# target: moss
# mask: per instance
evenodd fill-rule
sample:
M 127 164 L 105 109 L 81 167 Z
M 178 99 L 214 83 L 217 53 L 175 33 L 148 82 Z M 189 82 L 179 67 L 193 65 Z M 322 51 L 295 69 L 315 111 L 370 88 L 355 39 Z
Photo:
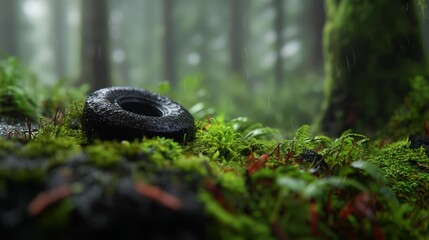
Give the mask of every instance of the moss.
M 47 165 L 39 161 L 26 159 L 22 159 L 11 157 L 2 160 L 2 164 L 0 168 L 0 177 L 1 181 L 8 182 L 23 182 L 21 183 L 30 182 L 42 182 L 46 177 L 48 169 Z
M 142 146 L 143 152 L 147 154 L 152 162 L 156 163 L 159 166 L 168 166 L 172 164 L 170 163 L 176 161 L 183 157 L 183 151 L 179 144 L 171 139 L 157 137 L 153 139 L 143 139 Z
M 208 226 L 207 232 L 211 239 L 276 239 L 270 236 L 270 227 L 265 223 L 254 219 L 248 216 L 229 212 L 219 205 L 217 201 L 208 194 L 203 192 L 199 195 L 201 200 L 205 205 L 205 209 L 208 215 L 213 218 L 213 222 Z
M 198 130 L 196 134 L 196 140 L 191 143 L 188 148 L 193 154 L 203 154 L 207 156 L 211 159 L 229 165 L 225 163 L 233 164 L 233 162 L 238 162 L 243 163 L 247 157 L 251 150 L 256 152 L 260 152 L 264 153 L 277 144 L 278 132 L 275 130 L 247 120 L 246 118 L 237 118 L 225 123 L 222 119 L 208 119 L 205 121 L 198 121 L 197 126 Z
M 411 90 L 405 99 L 405 103 L 398 107 L 387 123 L 380 131 L 380 135 L 388 139 L 396 140 L 407 137 L 412 134 L 424 134 L 425 126 L 429 120 L 429 79 L 422 76 L 416 76 L 411 83 Z
M 243 146 L 242 136 L 234 130 L 232 126 L 217 121 L 212 119 L 202 126 L 200 125 L 201 128 L 197 131 L 196 136 L 196 140 L 192 143 L 192 151 L 195 153 L 201 153 L 208 156 L 212 159 L 218 159 L 221 161 L 239 161 L 243 159 L 242 151 L 250 146 Z
M 39 224 L 41 228 L 48 229 L 54 229 L 59 232 L 65 229 L 70 222 L 70 218 L 72 210 L 72 206 L 73 206 L 70 198 L 66 198 L 58 203 L 50 209 L 49 209 L 44 213 L 40 216 L 38 225 Z
M 0 213 L 14 211 L 26 215 L 27 203 L 46 190 L 65 182 L 71 189 L 70 195 L 63 199 L 48 200 L 46 209 L 29 221 L 17 217 L 16 223 L 17 229 L 25 229 L 36 221 L 48 234 L 48 238 L 61 238 L 61 232 L 73 232 L 73 227 L 80 226 L 74 218 L 78 215 L 85 223 L 93 223 L 101 216 L 106 222 L 113 216 L 122 216 L 113 222 L 115 227 L 122 226 L 122 218 L 131 219 L 126 225 L 127 232 L 138 232 L 142 225 L 157 226 L 174 219 L 168 229 L 174 228 L 183 223 L 206 227 L 206 239 L 339 239 L 351 236 L 364 239 L 379 238 L 374 232 L 379 232 L 387 239 L 423 239 L 429 235 L 426 220 L 428 213 L 425 201 L 428 197 L 428 158 L 423 149 L 410 149 L 408 141 L 402 140 L 384 145 L 363 135 L 347 131 L 335 139 L 323 135 L 315 136 L 310 126 L 303 125 L 288 139 L 280 137 L 277 131 L 244 118 L 233 119 L 228 121 L 220 118 L 197 121 L 196 140 L 184 146 L 165 138 L 144 139 L 140 141 L 103 141 L 86 142 L 81 129 L 80 120 L 83 101 L 76 101 L 50 118 L 41 119 L 40 129 L 25 141 L 0 138 Z M 425 92 L 417 92 L 409 98 L 416 107 L 425 109 L 425 100 L 419 96 Z M 416 79 L 415 91 L 426 91 L 424 82 Z M 411 114 L 406 119 L 414 119 L 420 110 L 410 110 Z M 139 226 L 134 229 L 133 221 Z
M 220 176 L 219 183 L 227 189 L 238 193 L 244 194 L 247 192 L 246 188 L 246 184 L 245 179 L 241 176 L 244 174 L 238 174 L 234 172 L 228 171 Z
M 348 131 L 344 133 L 337 139 L 333 139 L 323 136 L 312 136 L 310 126 L 303 126 L 295 134 L 294 139 L 278 141 L 281 145 L 281 158 L 271 157 L 273 163 L 257 171 L 249 180 L 243 181 L 247 175 L 243 168 L 248 162 L 244 154 L 239 157 L 238 165 L 225 164 L 221 161 L 217 161 L 219 182 L 226 199 L 238 209 L 252 209 L 248 214 L 259 221 L 265 222 L 271 218 L 272 224 L 279 224 L 289 236 L 304 236 L 312 230 L 302 226 L 307 226 L 308 215 L 297 215 L 303 212 L 308 212 L 310 203 L 316 199 L 318 208 L 325 217 L 332 218 L 328 212 L 323 212 L 324 206 L 329 201 L 326 194 L 334 188 L 350 189 L 349 194 L 356 195 L 360 192 L 371 191 L 379 197 L 379 201 L 386 205 L 390 210 L 383 211 L 379 218 L 386 222 L 386 228 L 391 230 L 385 235 L 390 236 L 413 236 L 406 233 L 412 231 L 411 226 L 392 229 L 406 219 L 406 215 L 391 215 L 390 211 L 395 211 L 398 206 L 395 195 L 388 190 L 389 186 L 397 194 L 401 192 L 404 196 L 397 195 L 402 200 L 406 196 L 405 202 L 414 202 L 417 195 L 420 200 L 427 198 L 424 190 L 416 193 L 417 189 L 425 185 L 427 174 L 416 169 L 410 169 L 402 161 L 406 159 L 412 162 L 419 161 L 428 161 L 423 151 L 416 153 L 405 145 L 388 145 L 380 150 L 366 136 Z M 241 227 L 237 215 L 234 223 L 228 212 L 228 208 L 218 209 L 223 200 L 210 198 L 205 196 L 204 201 L 216 201 L 217 204 L 207 203 L 207 209 L 219 222 L 224 228 L 227 222 L 233 222 L 224 234 L 228 236 Z M 311 165 L 306 167 L 300 158 L 301 154 L 310 148 L 319 153 L 330 168 L 321 172 L 318 179 L 311 175 Z M 357 231 L 367 232 L 360 237 L 371 237 L 373 224 L 368 221 L 363 221 L 350 219 L 350 226 L 360 230 L 349 230 L 359 235 Z M 335 223 L 329 222 L 320 225 L 326 235 L 331 237 L 336 236 L 335 230 Z M 348 200 L 339 198 L 331 205 L 336 205 L 337 211 L 343 210 Z M 366 159 L 376 165 L 365 165 L 355 161 L 359 159 Z M 231 135 L 236 143 L 243 140 L 242 136 Z M 398 174 L 392 182 L 390 170 L 394 170 Z M 244 140 L 238 149 L 250 148 Z M 213 141 L 218 144 L 218 138 L 211 139 L 206 136 L 206 141 Z M 242 204 L 233 204 L 238 195 Z M 279 214 L 282 209 L 289 209 L 288 214 Z M 210 145 L 218 152 L 220 147 L 216 144 Z M 264 225 L 266 229 L 272 229 L 273 225 Z M 270 153 L 276 144 L 270 144 Z M 208 135 L 204 127 L 199 130 Z M 404 185 L 411 189 L 404 189 L 398 192 Z M 344 181 L 344 174 L 348 176 L 349 180 Z M 273 185 L 273 181 L 278 181 L 279 186 Z M 377 170 L 376 164 L 381 167 L 382 171 Z M 240 236 L 245 235 L 244 231 L 240 231 Z M 334 174 L 340 177 L 328 177 Z M 223 152 L 231 156 L 231 152 Z M 418 219 L 409 221 L 416 223 Z M 420 228 L 421 234 L 426 232 Z M 205 152 L 211 154 L 214 150 Z M 402 174 L 408 174 L 404 179 Z M 347 169 L 348 164 L 353 167 Z M 418 175 L 410 174 L 411 171 Z M 230 130 L 226 127 L 226 133 Z M 222 136 L 220 133 L 214 136 Z M 386 176 L 386 182 L 382 175 Z
M 386 123 L 388 119 L 400 104 L 410 89 L 410 79 L 419 74 L 427 74 L 428 70 L 426 65 L 419 24 L 413 1 L 366 0 L 364 1 L 326 0 L 327 20 L 324 30 L 324 47 L 326 78 L 326 99 L 324 103 L 324 113 L 319 123 L 322 129 L 332 135 L 337 135 L 346 130 L 351 128 L 355 131 L 371 134 Z
M 0 156 L 4 157 L 6 155 L 10 152 L 11 152 L 15 149 L 19 147 L 19 143 L 18 143 L 15 141 L 11 141 L 6 138 L 2 137 L 0 137 Z
M 65 111 L 58 110 L 52 118 L 41 118 L 38 130 L 34 133 L 32 137 L 37 141 L 42 141 L 48 139 L 66 139 L 74 142 L 79 145 L 86 144 L 86 138 L 83 133 L 81 122 L 81 118 L 84 104 L 83 102 L 72 102 Z
M 30 142 L 23 147 L 17 155 L 33 158 L 31 157 L 41 157 L 39 156 L 48 157 L 53 157 L 56 155 L 61 155 L 65 157 L 67 156 L 66 152 L 70 152 L 70 153 L 79 151 L 79 146 L 73 139 L 64 137 L 57 137 L 59 138 L 54 138 L 38 139 Z
M 175 166 L 187 172 L 192 172 L 197 173 L 203 176 L 207 176 L 208 172 L 206 168 L 203 168 L 204 164 L 207 164 L 208 160 L 208 158 L 204 157 L 200 157 L 192 155 L 188 156 L 184 156 L 174 160 L 174 166 Z
M 181 171 L 191 174 L 182 177 L 189 184 L 195 180 L 195 174 L 206 179 L 195 185 L 208 218 L 207 231 L 210 239 L 223 238 L 248 239 L 254 238 L 275 239 L 285 235 L 291 238 L 314 238 L 318 236 L 336 238 L 350 234 L 364 238 L 371 238 L 374 226 L 373 220 L 357 218 L 353 213 L 346 219 L 339 217 L 357 196 L 368 193 L 377 196 L 377 221 L 386 237 L 400 236 L 417 238 L 427 233 L 423 227 L 413 230 L 412 226 L 425 217 L 423 201 L 427 198 L 427 169 L 421 169 L 418 164 L 427 164 L 428 159 L 423 150 L 409 150 L 407 141 L 401 141 L 378 148 L 363 135 L 347 132 L 335 140 L 324 136 L 313 136 L 310 126 L 302 126 L 290 140 L 272 138 L 267 140 L 262 140 L 251 134 L 245 137 L 251 128 L 241 128 L 237 122 L 217 121 L 199 121 L 196 141 L 186 146 L 182 146 L 171 140 L 162 138 L 146 139 L 142 141 L 95 142 L 87 146 L 80 145 L 79 137 L 70 131 L 67 121 L 45 122 L 40 130 L 28 144 L 3 140 L 2 151 L 27 158 L 35 163 L 31 169 L 21 167 L 18 172 L 2 161 L 1 178 L 25 183 L 31 179 L 41 182 L 55 166 L 73 163 L 73 156 L 84 157 L 86 163 L 109 172 L 97 173 L 100 179 L 108 178 L 115 182 L 112 186 L 120 186 L 119 181 L 127 170 L 132 178 L 150 182 L 158 178 L 159 171 Z M 48 209 L 47 213 L 40 216 L 40 223 L 48 229 L 67 228 L 69 219 L 70 201 L 66 199 Z M 319 155 L 328 167 L 315 173 L 312 169 L 317 168 L 312 159 L 303 157 L 303 153 L 310 150 Z M 251 152 L 255 162 L 265 153 L 270 155 L 266 162 L 250 174 L 247 169 Z M 381 172 L 375 167 L 357 159 L 365 159 L 380 167 Z M 317 225 L 309 225 L 313 216 L 317 216 Z M 116 191 L 103 188 L 112 198 Z M 81 183 L 81 195 L 88 188 Z M 8 182 L 2 182 L 4 189 Z M 396 201 L 397 196 L 403 203 Z
M 427 166 L 429 166 L 429 159 L 424 150 L 425 149 L 416 149 L 414 150 L 409 148 L 409 142 L 406 140 L 402 140 L 385 146 L 369 155 L 368 156 L 368 160 L 381 168 L 388 181 L 390 187 L 403 202 L 414 203 L 421 207 L 425 207 L 425 202 L 429 197 L 429 172 Z
M 121 161 L 122 160 L 122 156 L 120 154 L 113 146 L 109 146 L 109 144 L 96 143 L 96 144 L 87 147 L 86 151 L 88 155 L 88 159 L 90 163 L 94 164 L 99 167 L 103 168 L 106 167 L 110 167 L 118 165 Z

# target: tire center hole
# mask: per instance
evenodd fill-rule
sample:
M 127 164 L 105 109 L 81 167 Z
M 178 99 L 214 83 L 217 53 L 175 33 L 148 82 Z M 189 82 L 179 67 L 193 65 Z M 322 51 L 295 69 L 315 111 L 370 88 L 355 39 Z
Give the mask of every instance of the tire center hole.
M 141 115 L 155 117 L 161 117 L 163 116 L 163 112 L 160 105 L 154 102 L 147 99 L 135 97 L 127 97 L 119 99 L 118 99 L 117 103 L 118 103 L 120 107 L 127 111 L 135 113 Z

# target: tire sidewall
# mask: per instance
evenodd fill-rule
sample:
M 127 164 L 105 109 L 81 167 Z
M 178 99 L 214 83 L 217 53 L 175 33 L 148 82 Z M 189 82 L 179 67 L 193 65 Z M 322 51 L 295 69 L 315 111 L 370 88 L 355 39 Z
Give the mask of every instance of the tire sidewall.
M 112 87 L 98 90 L 93 93 L 87 98 L 84 109 L 83 124 L 89 140 L 96 138 L 104 140 L 131 140 L 136 138 L 161 136 L 160 137 L 172 138 L 176 141 L 181 142 L 192 140 L 195 136 L 194 119 L 190 113 L 183 107 L 179 104 L 167 98 L 155 93 L 142 89 L 126 87 Z M 122 108 L 119 103 L 121 98 L 135 98 L 146 102 L 146 104 L 153 104 L 162 111 L 162 116 L 149 116 L 135 113 Z

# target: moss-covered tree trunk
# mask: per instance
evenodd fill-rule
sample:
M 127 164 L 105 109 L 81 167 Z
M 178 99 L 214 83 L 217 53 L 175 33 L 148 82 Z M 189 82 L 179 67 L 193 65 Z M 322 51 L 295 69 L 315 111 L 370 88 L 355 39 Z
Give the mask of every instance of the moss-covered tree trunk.
M 418 18 L 414 1 L 406 0 L 326 0 L 327 20 L 324 31 L 324 46 L 327 96 L 324 106 L 324 112 L 321 119 L 320 126 L 327 134 L 335 135 L 349 129 L 370 134 L 385 123 L 397 106 L 403 102 L 405 96 L 409 90 L 410 79 L 414 76 L 426 72 L 425 60 Z

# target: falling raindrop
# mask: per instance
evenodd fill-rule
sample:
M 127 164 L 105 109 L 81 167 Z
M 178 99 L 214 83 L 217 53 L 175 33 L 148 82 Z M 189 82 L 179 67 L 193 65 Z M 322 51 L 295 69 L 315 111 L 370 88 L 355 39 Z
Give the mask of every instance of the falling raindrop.
M 100 59 L 101 55 L 101 48 L 99 44 L 98 49 L 98 56 Z
M 348 55 L 346 58 L 347 62 L 347 65 L 349 72 L 351 71 L 349 59 Z

